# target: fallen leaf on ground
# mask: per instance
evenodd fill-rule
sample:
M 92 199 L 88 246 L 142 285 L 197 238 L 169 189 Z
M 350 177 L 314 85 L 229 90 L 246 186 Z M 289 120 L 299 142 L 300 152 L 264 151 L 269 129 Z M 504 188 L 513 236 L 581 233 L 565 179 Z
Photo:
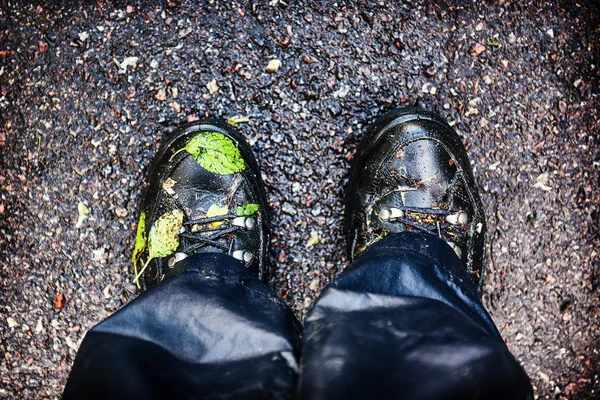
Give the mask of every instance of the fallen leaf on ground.
M 318 278 L 314 278 L 309 285 L 309 289 L 313 291 L 317 291 L 319 287 L 319 283 L 320 283 Z
M 312 230 L 308 241 L 306 245 L 306 247 L 307 249 L 313 247 L 318 244 L 320 243 L 321 238 L 318 232 Z
M 38 46 L 39 50 L 41 53 L 45 53 L 48 49 L 48 43 L 45 42 L 40 40 L 39 42 L 38 40 Z
M 58 309 L 62 309 L 65 306 L 66 302 L 66 298 L 64 294 L 56 294 L 54 298 L 54 308 Z
M 309 64 L 318 63 L 318 59 L 317 58 L 306 55 L 303 58 L 304 63 Z
M 499 47 L 500 45 L 500 43 L 496 38 L 492 37 L 487 37 L 486 39 L 486 43 L 491 46 L 494 47 Z
M 76 223 L 75 226 L 78 230 L 82 225 L 84 220 L 90 212 L 89 209 L 85 203 L 79 201 L 78 206 L 78 218 Z
M 132 67 L 136 65 L 139 59 L 138 57 L 125 57 L 123 61 L 117 65 L 119 65 L 119 73 L 126 73 L 128 68 L 128 67 L 132 66 Z
M 470 53 L 470 55 L 474 57 L 476 57 L 480 55 L 482 53 L 486 51 L 486 47 L 479 43 L 477 43 L 471 48 Z
M 230 118 L 227 121 L 228 124 L 234 127 L 238 127 L 237 126 L 242 123 L 248 123 L 250 120 L 251 119 L 247 116 L 241 116 L 237 115 Z
M 166 94 L 166 90 L 164 89 L 159 89 L 155 97 L 157 100 L 162 101 L 166 100 L 167 96 Z
M 552 189 L 553 188 L 547 185 L 549 177 L 549 173 L 542 173 L 537 177 L 536 182 L 533 186 L 534 188 L 538 188 L 543 190 L 544 191 L 551 191 Z
M 206 86 L 208 90 L 211 95 L 215 93 L 219 90 L 219 87 L 216 80 L 213 79 L 213 80 L 206 85 Z

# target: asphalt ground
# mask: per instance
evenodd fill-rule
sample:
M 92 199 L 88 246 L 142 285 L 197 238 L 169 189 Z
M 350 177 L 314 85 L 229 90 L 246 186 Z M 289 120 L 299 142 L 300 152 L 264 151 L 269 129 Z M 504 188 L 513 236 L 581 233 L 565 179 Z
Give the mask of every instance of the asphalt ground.
M 342 271 L 346 264 L 342 226 L 342 202 L 350 161 L 366 126 L 387 110 L 400 105 L 419 105 L 442 114 L 457 130 L 468 148 L 488 218 L 489 236 L 484 301 L 514 355 L 521 361 L 535 385 L 536 397 L 546 399 L 595 399 L 599 394 L 600 160 L 598 132 L 600 23 L 598 7 L 588 1 L 389 2 L 201 2 L 170 0 L 155 3 L 113 2 L 3 2 L 0 15 L 0 353 L 0 398 L 59 398 L 79 344 L 87 330 L 134 298 L 130 263 L 141 182 L 161 139 L 183 121 L 206 117 L 249 117 L 239 128 L 256 152 L 267 188 L 274 224 L 272 286 L 301 318 L 325 284 Z

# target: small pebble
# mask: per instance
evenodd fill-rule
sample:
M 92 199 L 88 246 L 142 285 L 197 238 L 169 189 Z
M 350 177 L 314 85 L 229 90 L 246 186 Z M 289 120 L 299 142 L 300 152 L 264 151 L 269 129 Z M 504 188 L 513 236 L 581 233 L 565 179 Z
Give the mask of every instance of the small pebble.
M 274 73 L 278 71 L 282 65 L 282 62 L 278 59 L 272 59 L 274 60 L 270 60 L 267 66 L 266 71 L 270 73 Z
M 7 317 L 6 320 L 9 328 L 12 328 L 18 326 L 18 325 L 17 321 L 13 318 L 11 317 Z
M 289 203 L 288 202 L 284 202 L 282 206 L 282 211 L 287 214 L 292 215 L 296 215 L 297 213 L 297 212 L 296 208 Z

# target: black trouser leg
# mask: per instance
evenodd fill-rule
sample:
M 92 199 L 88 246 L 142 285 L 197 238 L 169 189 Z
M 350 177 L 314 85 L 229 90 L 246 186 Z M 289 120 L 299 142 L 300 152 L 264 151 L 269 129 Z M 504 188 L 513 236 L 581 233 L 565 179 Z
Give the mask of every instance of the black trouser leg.
M 414 233 L 403 233 L 390 236 L 373 245 L 349 268 L 326 288 L 309 313 L 305 322 L 304 345 L 299 382 L 300 397 L 304 399 L 440 399 L 532 399 L 532 389 L 527 375 L 508 350 L 490 317 L 483 307 L 463 264 L 448 245 L 436 237 Z
M 288 307 L 265 285 L 229 255 L 211 253 L 192 256 L 182 261 L 164 283 L 144 293 L 117 313 L 93 328 L 86 336 L 79 350 L 63 395 L 63 399 L 224 399 L 239 398 L 244 399 L 291 398 L 296 384 L 299 335 L 299 324 Z

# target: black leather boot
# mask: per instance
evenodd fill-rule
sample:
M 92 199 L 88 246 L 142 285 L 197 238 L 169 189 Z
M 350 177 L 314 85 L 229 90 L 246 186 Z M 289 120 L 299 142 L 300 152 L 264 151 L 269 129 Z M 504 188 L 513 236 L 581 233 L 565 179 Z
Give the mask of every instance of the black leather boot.
M 141 290 L 161 282 L 174 266 L 193 252 L 221 252 L 229 254 L 257 273 L 265 282 L 268 274 L 267 262 L 269 235 L 266 197 L 258 166 L 250 147 L 238 132 L 217 120 L 195 122 L 184 125 L 168 136 L 151 163 L 143 191 L 133 259 L 135 275 L 134 281 Z
M 345 218 L 349 257 L 353 260 L 370 245 L 391 233 L 413 230 L 429 233 L 445 240 L 465 264 L 476 286 L 480 289 L 484 266 L 484 253 L 486 228 L 484 212 L 464 145 L 454 130 L 440 117 L 430 112 L 414 108 L 403 108 L 394 110 L 378 120 L 369 128 L 357 151 L 350 176 L 346 199 Z

